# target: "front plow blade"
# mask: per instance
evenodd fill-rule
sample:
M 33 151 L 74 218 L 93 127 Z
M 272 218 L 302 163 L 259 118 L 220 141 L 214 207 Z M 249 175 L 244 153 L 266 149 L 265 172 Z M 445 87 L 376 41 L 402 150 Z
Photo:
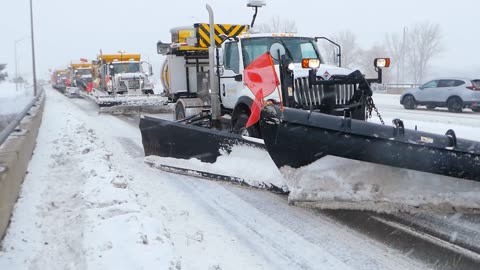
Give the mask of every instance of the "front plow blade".
M 268 106 L 262 112 L 261 129 L 267 150 L 287 181 L 290 191 L 289 201 L 304 203 L 322 208 L 334 209 L 339 208 L 371 210 L 385 212 L 404 211 L 479 212 L 480 203 L 480 143 L 454 138 L 453 133 L 447 136 L 397 128 L 300 110 L 286 108 L 282 113 L 278 107 Z
M 222 131 L 150 117 L 145 116 L 140 119 L 140 127 L 145 154 L 145 162 L 151 166 L 170 172 L 172 168 L 181 174 L 204 178 L 209 175 L 212 180 L 221 179 L 235 183 L 282 193 L 287 191 L 283 178 L 269 157 L 264 147 L 263 141 L 256 139 L 248 138 Z
M 165 113 L 173 111 L 173 107 L 167 103 L 167 99 L 159 95 L 136 95 L 114 96 L 103 95 L 95 97 L 95 101 L 99 107 L 100 113 L 124 114 L 137 113 Z

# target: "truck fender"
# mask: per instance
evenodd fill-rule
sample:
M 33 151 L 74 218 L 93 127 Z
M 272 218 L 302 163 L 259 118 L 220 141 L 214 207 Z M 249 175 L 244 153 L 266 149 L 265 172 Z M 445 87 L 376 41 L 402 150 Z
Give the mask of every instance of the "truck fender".
M 202 112 L 203 106 L 205 105 L 203 101 L 199 98 L 186 98 L 184 99 L 179 99 L 176 104 L 175 106 L 174 119 L 177 120 L 182 120 L 178 118 L 178 117 L 180 113 L 183 113 L 184 118 L 188 118 L 188 117 L 196 115 Z
M 232 113 L 232 123 L 236 123 L 235 122 L 240 114 L 243 113 L 247 113 L 245 114 L 250 115 L 250 109 L 253 102 L 253 101 L 254 100 L 247 96 L 244 96 L 240 97 L 235 105 L 235 106 Z

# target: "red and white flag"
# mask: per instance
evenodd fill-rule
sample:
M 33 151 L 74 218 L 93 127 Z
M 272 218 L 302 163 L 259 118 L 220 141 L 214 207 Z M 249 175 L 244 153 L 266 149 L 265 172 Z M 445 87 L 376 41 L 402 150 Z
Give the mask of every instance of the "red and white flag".
M 257 123 L 260 118 L 260 114 L 263 104 L 264 97 L 272 94 L 280 83 L 278 79 L 273 60 L 269 52 L 266 52 L 250 63 L 244 70 L 244 82 L 254 95 L 255 99 L 250 108 L 251 113 L 246 125 L 247 128 Z

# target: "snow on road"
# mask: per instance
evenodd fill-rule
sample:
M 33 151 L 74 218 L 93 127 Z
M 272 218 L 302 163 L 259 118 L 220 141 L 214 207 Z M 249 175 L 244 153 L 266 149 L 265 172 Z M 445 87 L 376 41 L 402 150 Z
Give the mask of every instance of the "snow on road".
M 464 109 L 464 113 L 451 113 L 441 108 L 432 111 L 427 110 L 423 107 L 419 107 L 415 110 L 407 110 L 399 103 L 400 97 L 399 95 L 380 94 L 375 93 L 373 97 L 381 114 L 385 120 L 386 124 L 390 124 L 393 119 L 398 118 L 404 121 L 405 128 L 412 129 L 418 128 L 418 130 L 440 134 L 445 134 L 448 129 L 452 129 L 455 131 L 458 138 L 480 141 L 480 132 L 477 131 L 480 127 L 480 113 L 475 113 L 468 109 Z M 372 121 L 379 123 L 378 119 L 374 114 Z
M 84 100 L 70 100 L 49 88 L 46 107 L 37 147 L 8 231 L 0 253 L 0 269 L 301 269 L 429 269 L 421 263 L 398 251 L 375 241 L 343 225 L 300 208 L 289 206 L 284 198 L 268 193 L 248 190 L 223 184 L 160 172 L 144 165 L 139 128 L 111 115 L 97 115 L 96 108 Z

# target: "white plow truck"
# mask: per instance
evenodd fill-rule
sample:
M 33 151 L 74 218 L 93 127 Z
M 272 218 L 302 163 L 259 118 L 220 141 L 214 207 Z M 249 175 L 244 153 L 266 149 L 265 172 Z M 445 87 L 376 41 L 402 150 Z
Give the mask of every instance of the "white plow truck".
M 154 95 L 154 87 L 151 78 L 153 74 L 151 65 L 141 60 L 140 54 L 119 52 L 115 54 L 101 54 L 93 62 L 93 67 L 94 84 L 92 94 L 100 108 L 100 112 L 121 113 L 127 113 L 143 111 L 164 111 L 165 107 L 166 99 L 159 95 Z
M 382 83 L 382 69 L 389 66 L 390 59 L 378 58 L 371 62 L 379 77 L 368 79 L 361 72 L 325 65 L 317 47 L 316 38 L 284 33 L 255 33 L 244 25 L 214 24 L 212 7 L 206 5 L 210 15 L 210 23 L 172 29 L 172 43 L 157 43 L 158 52 L 166 56 L 162 76 L 166 94 L 170 100 L 176 101 L 174 121 L 145 116 L 139 121 L 147 163 L 163 170 L 221 180 L 226 180 L 277 191 L 289 191 L 289 201 L 322 208 L 344 208 L 381 211 L 424 211 L 473 212 L 480 210 L 480 143 L 457 138 L 454 131 L 449 129 L 445 135 L 406 129 L 402 120 L 396 118 L 391 125 L 378 124 L 367 121 L 375 107 L 372 97 L 371 83 Z M 244 82 L 252 77 L 251 63 L 268 52 L 272 56 L 279 80 L 280 94 L 275 91 L 264 99 L 271 101 L 262 108 L 259 123 L 245 128 L 254 96 Z M 256 82 L 272 82 L 271 73 L 257 73 Z M 264 1 L 249 1 L 249 5 L 257 9 Z M 275 165 L 283 176 L 275 176 Z M 247 68 L 249 78 L 243 78 Z M 248 138 L 254 136 L 264 140 Z M 204 162 L 201 166 L 195 160 Z
M 297 77 L 308 77 L 309 68 L 302 68 L 302 59 L 319 59 L 324 62 L 317 46 L 317 38 L 301 36 L 289 33 L 252 33 L 247 25 L 215 24 L 215 31 L 222 34 L 214 37 L 220 47 L 214 52 L 215 66 L 213 73 L 215 88 L 219 89 L 220 103 L 220 112 L 225 124 L 230 125 L 234 133 L 259 137 L 259 131 L 257 126 L 246 129 L 245 125 L 250 114 L 250 107 L 255 97 L 243 81 L 243 70 L 255 59 L 266 52 L 271 51 L 273 55 L 278 54 L 276 47 L 286 56 L 290 63 L 289 67 Z M 172 38 L 172 43 L 158 43 L 157 48 L 159 53 L 166 56 L 161 76 L 165 94 L 172 101 L 176 102 L 175 111 L 175 119 L 180 120 L 194 117 L 212 105 L 210 94 L 209 78 L 212 77 L 209 65 L 209 28 L 209 24 L 196 24 L 192 27 L 178 27 L 171 30 Z M 327 80 L 334 75 L 344 75 L 351 74 L 352 70 L 330 65 L 321 65 L 316 74 L 321 78 Z M 343 88 L 343 99 L 338 102 L 346 102 L 353 94 L 354 89 Z M 276 91 L 269 96 L 265 97 L 265 100 L 279 100 L 278 92 Z M 275 68 L 280 75 L 278 57 L 275 61 Z M 314 101 L 320 103 L 320 99 Z

